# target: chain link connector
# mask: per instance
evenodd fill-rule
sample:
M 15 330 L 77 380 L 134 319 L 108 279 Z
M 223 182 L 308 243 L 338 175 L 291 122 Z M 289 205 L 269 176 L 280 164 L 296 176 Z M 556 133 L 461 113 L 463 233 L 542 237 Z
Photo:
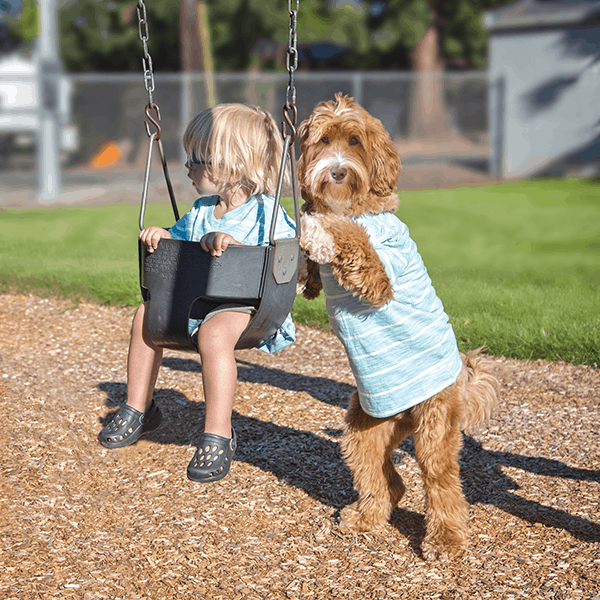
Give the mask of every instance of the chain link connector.
M 290 130 L 291 144 L 296 140 L 297 134 L 296 126 L 298 119 L 298 113 L 296 105 L 293 103 L 287 102 L 283 109 L 284 122 L 282 122 L 282 135 L 285 139 L 287 136 L 287 126 Z M 290 112 L 292 115 L 290 118 Z
M 160 110 L 157 104 L 148 104 L 145 108 L 145 113 L 149 121 L 155 126 L 157 131 L 155 135 L 155 139 L 157 142 L 160 138 L 162 130 L 158 122 L 162 120 L 161 119 Z M 146 120 L 144 123 L 148 137 L 152 137 L 151 136 L 150 128 Z M 158 121 L 149 114 L 152 109 L 156 112 L 156 114 Z
M 142 41 L 143 51 L 142 64 L 143 68 L 144 82 L 145 87 L 148 93 L 150 106 L 154 104 L 153 95 L 155 87 L 152 58 L 149 53 L 147 43 L 149 38 L 149 34 L 147 18 L 146 7 L 143 0 L 138 0 L 137 12 L 138 16 L 138 29 L 140 40 Z

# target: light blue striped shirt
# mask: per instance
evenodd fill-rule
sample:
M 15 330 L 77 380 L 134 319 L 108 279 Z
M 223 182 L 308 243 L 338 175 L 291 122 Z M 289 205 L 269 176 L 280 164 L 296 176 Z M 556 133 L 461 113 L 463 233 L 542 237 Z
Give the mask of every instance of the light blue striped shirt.
M 453 330 L 406 225 L 391 213 L 352 217 L 356 222 L 364 227 L 387 272 L 394 290 L 394 299 L 381 308 L 374 308 L 338 284 L 329 266 L 319 265 L 330 323 L 345 347 L 357 384 L 362 409 L 369 415 L 382 418 L 397 414 L 429 398 L 455 382 L 462 368 L 462 363 Z
M 203 197 L 198 199 L 193 206 L 169 231 L 173 239 L 192 241 L 199 241 L 206 234 L 212 232 L 223 232 L 229 234 L 237 241 L 245 245 L 265 246 L 269 244 L 269 236 L 275 200 L 263 194 L 258 194 L 249 198 L 246 202 L 218 219 L 214 217 L 214 209 L 219 200 L 218 196 Z M 262 351 L 270 353 L 280 351 L 295 341 L 295 326 L 289 314 L 275 335 L 258 347 Z M 290 238 L 296 236 L 296 225 L 280 205 L 278 212 L 275 234 L 275 239 Z M 193 318 L 190 322 L 190 331 L 198 327 L 201 321 Z

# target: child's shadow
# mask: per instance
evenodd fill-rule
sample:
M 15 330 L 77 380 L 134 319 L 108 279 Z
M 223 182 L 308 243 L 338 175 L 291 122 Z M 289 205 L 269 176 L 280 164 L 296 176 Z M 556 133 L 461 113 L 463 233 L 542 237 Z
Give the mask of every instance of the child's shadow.
M 238 369 L 238 381 L 242 382 L 267 384 L 284 390 L 308 393 L 317 400 L 333 406 L 346 407 L 348 397 L 356 388 L 351 385 L 328 378 L 308 376 L 301 374 L 291 373 L 282 369 L 272 368 L 242 360 L 237 359 Z M 161 366 L 173 370 L 188 372 L 201 372 L 201 364 L 195 360 L 168 357 L 162 360 Z
M 238 437 L 238 447 L 233 461 L 241 461 L 273 474 L 278 478 L 295 487 L 303 490 L 317 501 L 335 508 L 340 508 L 352 501 L 354 495 L 350 473 L 344 465 L 337 443 L 327 438 L 341 435 L 339 430 L 324 430 L 324 436 L 260 420 L 256 418 L 242 415 L 234 411 L 232 417 L 232 423 Z M 156 443 L 195 447 L 203 430 L 204 416 L 204 402 L 192 402 L 183 394 L 171 389 L 162 389 L 155 392 L 154 397 L 163 414 L 163 422 L 157 430 L 145 435 L 143 439 Z M 106 404 L 110 407 L 119 407 L 126 402 L 126 383 L 103 382 L 97 387 L 107 394 Z M 111 420 L 116 409 L 100 420 L 102 425 Z

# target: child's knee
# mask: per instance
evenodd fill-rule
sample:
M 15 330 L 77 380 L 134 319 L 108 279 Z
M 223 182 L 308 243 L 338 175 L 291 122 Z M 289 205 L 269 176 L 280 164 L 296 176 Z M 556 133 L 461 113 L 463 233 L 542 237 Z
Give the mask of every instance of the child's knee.
M 249 323 L 251 316 L 245 313 L 231 311 L 229 312 L 222 312 L 207 320 L 200 326 L 198 334 L 198 348 L 200 353 L 226 351 L 233 351 L 239 339 Z

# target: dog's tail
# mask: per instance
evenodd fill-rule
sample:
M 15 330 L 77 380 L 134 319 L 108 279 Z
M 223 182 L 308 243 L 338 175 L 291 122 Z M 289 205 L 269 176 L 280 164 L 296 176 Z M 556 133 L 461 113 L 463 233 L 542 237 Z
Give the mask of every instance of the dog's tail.
M 480 353 L 482 348 L 469 352 L 465 355 L 461 353 L 464 367 L 462 375 L 467 378 L 463 393 L 464 409 L 462 424 L 462 429 L 468 433 L 472 433 L 485 427 L 493 411 L 499 400 L 500 383 L 495 373 L 497 367 L 491 360 Z

